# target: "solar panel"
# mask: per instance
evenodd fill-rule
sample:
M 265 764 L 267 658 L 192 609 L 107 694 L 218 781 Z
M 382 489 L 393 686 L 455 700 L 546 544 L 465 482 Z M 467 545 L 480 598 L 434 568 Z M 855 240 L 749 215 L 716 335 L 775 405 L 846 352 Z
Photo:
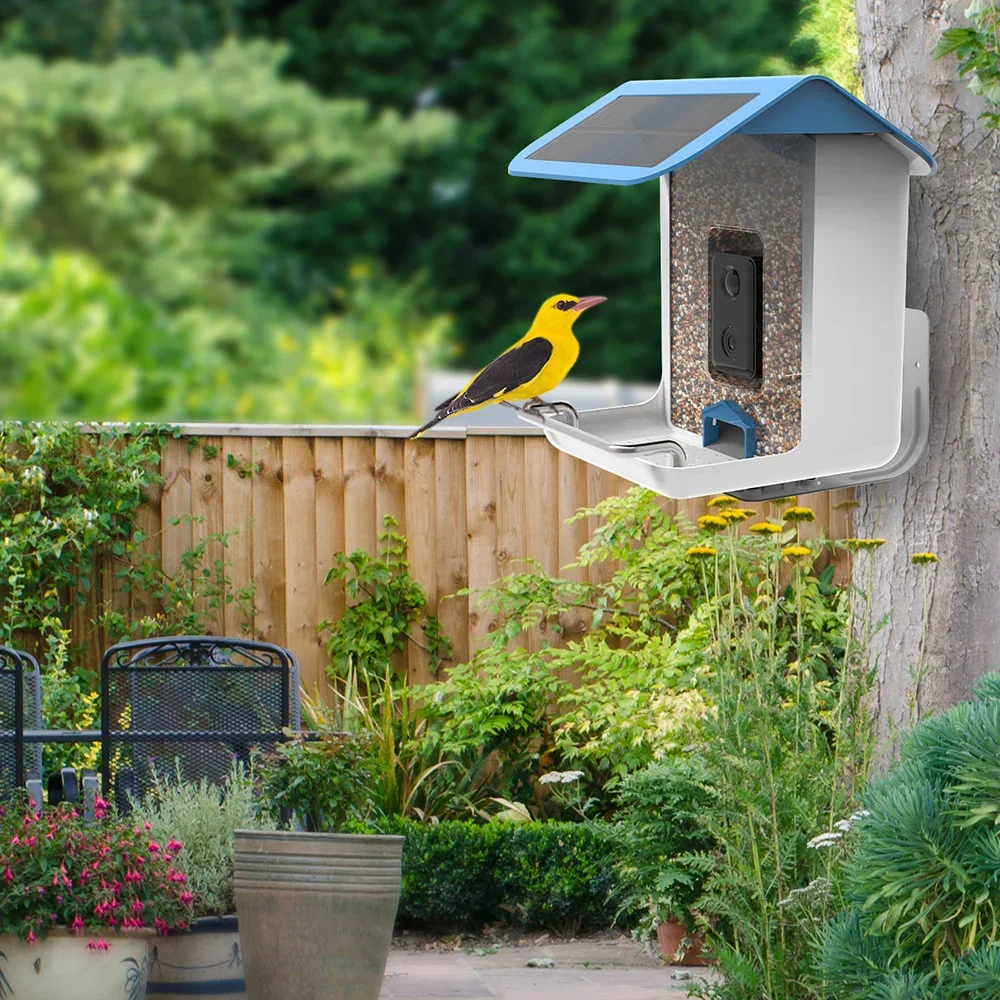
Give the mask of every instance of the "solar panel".
M 755 93 L 736 94 L 664 95 L 621 96 L 529 155 L 527 159 L 643 167 L 652 167 L 662 162 L 693 140 L 759 95 Z

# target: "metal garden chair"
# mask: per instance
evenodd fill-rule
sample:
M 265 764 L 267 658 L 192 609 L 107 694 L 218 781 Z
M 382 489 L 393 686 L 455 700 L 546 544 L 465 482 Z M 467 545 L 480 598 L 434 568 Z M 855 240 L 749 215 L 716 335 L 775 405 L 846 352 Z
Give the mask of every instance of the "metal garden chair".
M 290 651 L 273 644 L 243 639 L 208 636 L 186 636 L 132 641 L 113 646 L 103 654 L 101 675 L 102 713 L 102 776 L 105 795 L 112 794 L 120 811 L 129 809 L 129 796 L 142 797 L 158 774 L 179 773 L 185 780 L 223 782 L 235 757 L 247 760 L 253 748 L 268 750 L 283 739 L 283 727 L 300 728 L 298 663 Z
M 41 745 L 29 746 L 25 760 L 25 729 L 41 729 L 41 699 L 39 666 L 34 657 L 27 652 L 0 645 L 0 798 L 9 797 L 15 789 L 23 787 L 27 771 L 41 772 Z

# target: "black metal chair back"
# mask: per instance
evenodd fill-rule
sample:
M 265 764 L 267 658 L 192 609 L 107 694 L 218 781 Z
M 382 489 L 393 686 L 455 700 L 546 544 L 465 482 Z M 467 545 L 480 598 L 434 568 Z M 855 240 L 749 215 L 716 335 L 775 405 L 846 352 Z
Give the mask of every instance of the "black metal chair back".
M 254 748 L 268 750 L 283 739 L 282 727 L 300 727 L 298 662 L 290 651 L 276 645 L 244 639 L 204 636 L 184 636 L 125 642 L 107 649 L 102 661 L 102 773 L 105 796 L 112 790 L 119 810 L 129 809 L 129 795 L 139 798 L 151 787 L 155 774 L 180 773 L 184 780 L 222 782 L 230 771 L 234 756 L 246 760 Z
M 37 729 L 41 728 L 40 668 L 34 657 L 27 652 L 0 645 L 0 797 L 7 797 L 16 789 L 22 787 L 28 770 L 41 771 L 41 746 L 32 746 L 28 751 L 29 759 L 25 760 L 24 731 L 26 727 Z

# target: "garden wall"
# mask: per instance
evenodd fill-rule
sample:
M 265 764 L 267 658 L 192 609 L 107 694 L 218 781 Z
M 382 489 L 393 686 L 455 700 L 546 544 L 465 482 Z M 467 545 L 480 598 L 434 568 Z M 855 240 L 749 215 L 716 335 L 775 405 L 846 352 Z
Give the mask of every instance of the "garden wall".
M 320 620 L 336 618 L 346 602 L 342 582 L 322 584 L 335 552 L 362 548 L 374 553 L 384 514 L 394 515 L 408 539 L 411 573 L 423 586 L 460 658 L 497 623 L 464 598 L 442 599 L 462 587 L 481 588 L 532 558 L 551 574 L 570 562 L 597 522 L 564 523 L 576 510 L 629 488 L 629 483 L 559 452 L 532 429 L 440 431 L 417 441 L 406 440 L 408 428 L 188 425 L 184 436 L 168 441 L 161 456 L 162 484 L 138 515 L 147 552 L 161 552 L 164 569 L 172 575 L 180 570 L 182 556 L 200 537 L 238 528 L 225 553 L 213 543 L 208 558 L 227 558 L 233 587 L 256 580 L 254 631 L 258 637 L 291 647 L 301 662 L 303 682 L 311 689 L 324 677 L 325 643 L 315 630 Z M 140 606 L 140 596 L 120 592 L 113 565 L 100 566 L 87 605 L 76 612 L 75 635 L 89 635 L 89 657 L 95 670 L 106 639 L 89 625 L 100 602 L 131 609 L 136 618 L 155 609 Z M 849 513 L 836 507 L 851 498 L 851 491 L 834 491 L 807 498 L 818 519 L 803 526 L 803 535 L 847 536 Z M 412 681 L 431 680 L 425 654 L 412 642 L 402 656 Z M 241 621 L 234 605 L 218 612 L 214 630 L 238 635 Z M 705 512 L 705 500 L 663 501 L 667 508 L 695 517 Z M 564 623 L 571 634 L 586 627 L 583 619 Z M 770 504 L 748 505 L 769 515 L 775 513 Z M 192 514 L 200 521 L 170 522 Z

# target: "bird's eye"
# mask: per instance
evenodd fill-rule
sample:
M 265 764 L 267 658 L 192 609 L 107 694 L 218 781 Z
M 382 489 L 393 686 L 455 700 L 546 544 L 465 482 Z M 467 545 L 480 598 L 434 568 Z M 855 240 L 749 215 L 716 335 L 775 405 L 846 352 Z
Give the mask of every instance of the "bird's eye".
M 568 300 L 560 300 L 556 302 L 555 307 L 556 308 L 564 311 L 570 308 L 574 304 Z

